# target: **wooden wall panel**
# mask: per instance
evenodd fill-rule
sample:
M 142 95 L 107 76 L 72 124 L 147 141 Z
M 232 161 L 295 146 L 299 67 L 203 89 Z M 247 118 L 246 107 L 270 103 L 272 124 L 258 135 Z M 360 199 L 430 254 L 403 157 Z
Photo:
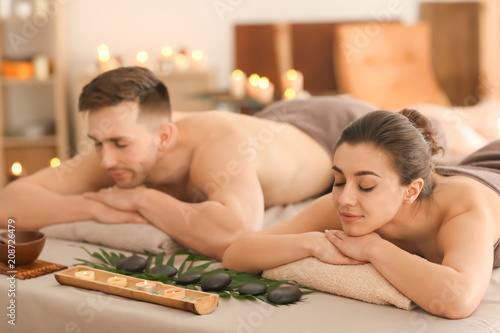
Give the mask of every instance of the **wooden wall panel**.
M 462 3 L 421 3 L 420 8 L 421 19 L 430 23 L 432 34 L 432 56 L 433 66 L 440 85 L 448 96 L 452 104 L 459 106 L 477 104 L 479 97 L 479 13 L 480 4 L 476 2 L 464 2 Z

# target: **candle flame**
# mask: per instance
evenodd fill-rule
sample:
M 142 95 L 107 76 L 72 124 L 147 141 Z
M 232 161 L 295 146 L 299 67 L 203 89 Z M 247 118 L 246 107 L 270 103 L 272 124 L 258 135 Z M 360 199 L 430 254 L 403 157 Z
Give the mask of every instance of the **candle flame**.
M 259 82 L 260 78 L 261 77 L 257 74 L 252 74 L 252 76 L 251 74 L 249 78 L 248 81 L 249 79 L 249 84 L 253 86 L 257 86 Z
M 266 77 L 261 77 L 258 82 L 258 86 L 262 89 L 264 89 L 268 88 L 269 84 L 269 79 Z
M 60 159 L 56 157 L 50 160 L 50 166 L 54 168 L 59 166 L 61 163 Z
M 173 53 L 173 49 L 169 46 L 165 46 L 161 49 L 161 53 L 163 57 L 167 58 L 171 57 Z
M 288 80 L 292 81 L 296 79 L 297 79 L 297 71 L 293 69 L 291 69 L 287 71 L 286 76 Z
M 111 58 L 108 46 L 104 44 L 102 44 L 97 47 L 98 59 L 101 62 L 108 62 L 110 59 Z
M 137 61 L 142 64 L 146 63 L 148 59 L 148 53 L 145 51 L 139 51 L 136 56 Z
M 196 61 L 201 61 L 203 57 L 203 54 L 201 50 L 194 50 L 191 55 L 193 60 Z
M 18 176 L 21 174 L 23 169 L 21 163 L 17 162 L 14 162 L 11 167 L 11 171 L 13 175 Z
M 289 88 L 285 90 L 284 95 L 285 99 L 294 99 L 296 95 L 296 94 L 295 90 L 291 88 Z
M 232 74 L 233 79 L 239 81 L 243 79 L 244 75 L 244 74 L 241 70 L 237 69 L 233 71 Z

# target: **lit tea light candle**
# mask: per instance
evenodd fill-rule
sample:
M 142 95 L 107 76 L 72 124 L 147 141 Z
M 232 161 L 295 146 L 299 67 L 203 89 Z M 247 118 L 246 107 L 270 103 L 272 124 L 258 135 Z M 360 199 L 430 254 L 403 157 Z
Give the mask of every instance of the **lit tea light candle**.
M 10 172 L 9 175 L 9 181 L 13 181 L 23 176 L 24 176 L 24 171 L 22 166 L 20 162 L 14 162 L 11 166 Z
M 107 279 L 107 284 L 115 286 L 124 287 L 127 285 L 127 281 L 125 278 L 121 277 L 114 276 L 116 277 L 111 277 Z
M 159 71 L 168 74 L 172 73 L 174 69 L 173 55 L 173 51 L 172 47 L 168 46 L 164 46 L 161 50 L 161 57 L 159 63 Z
M 181 72 L 187 70 L 189 66 L 189 64 L 187 60 L 186 55 L 182 53 L 178 53 L 174 58 L 175 70 Z
M 61 162 L 59 158 L 55 157 L 50 160 L 50 166 L 53 168 L 60 166 Z
M 169 288 L 164 291 L 164 296 L 175 299 L 181 299 L 185 297 L 185 290 L 181 288 Z
M 143 50 L 137 53 L 136 56 L 137 65 L 141 67 L 145 67 L 147 68 L 149 64 L 149 56 L 147 52 Z
M 304 78 L 302 72 L 294 70 L 295 69 L 291 69 L 282 75 L 282 91 L 286 91 L 286 89 L 293 89 L 296 93 L 300 93 L 303 89 L 303 82 Z
M 95 275 L 94 271 L 78 271 L 76 272 L 75 273 L 75 277 L 85 280 L 89 280 L 92 281 L 95 279 Z
M 260 78 L 260 76 L 259 75 L 254 73 L 255 74 L 251 74 L 250 77 L 249 77 L 246 85 L 247 95 L 252 98 L 256 98 L 258 94 L 258 86 Z
M 230 91 L 231 95 L 237 98 L 242 98 L 245 96 L 246 92 L 246 76 L 244 72 L 238 69 L 237 69 L 232 72 L 231 79 Z
M 194 50 L 191 55 L 191 68 L 195 70 L 203 70 L 204 68 L 204 56 L 201 50 Z
M 108 46 L 104 44 L 102 44 L 97 47 L 97 51 L 99 66 L 99 70 L 101 73 L 109 71 L 117 68 L 121 66 L 120 62 L 118 59 L 111 57 L 111 55 Z
M 291 100 L 295 98 L 296 97 L 296 93 L 294 89 L 289 88 L 285 90 L 283 94 L 283 99 L 286 100 Z
M 258 86 L 258 92 L 256 97 L 255 97 L 259 102 L 263 104 L 267 104 L 273 101 L 274 95 L 274 84 L 271 83 L 267 77 L 262 77 L 259 79 Z
M 139 290 L 149 292 L 153 292 L 156 286 L 156 283 L 154 282 L 148 281 L 146 280 L 143 282 L 136 283 L 136 288 Z

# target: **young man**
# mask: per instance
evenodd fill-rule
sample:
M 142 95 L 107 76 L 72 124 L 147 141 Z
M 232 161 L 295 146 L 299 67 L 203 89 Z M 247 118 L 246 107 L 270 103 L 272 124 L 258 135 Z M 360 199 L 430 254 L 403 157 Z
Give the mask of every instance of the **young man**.
M 265 207 L 296 202 L 326 192 L 331 185 L 331 155 L 341 130 L 354 119 L 374 109 L 369 105 L 344 97 L 315 98 L 309 101 L 281 102 L 271 106 L 255 116 L 249 116 L 220 111 L 201 112 L 172 122 L 167 89 L 151 71 L 136 66 L 105 72 L 84 87 L 79 102 L 79 111 L 88 111 L 88 135 L 96 147 L 91 153 L 77 155 L 57 168 L 48 168 L 9 184 L 0 193 L 0 226 L 5 226 L 8 217 L 15 217 L 17 226 L 25 228 L 38 228 L 49 225 L 74 221 L 93 220 L 104 223 L 151 223 L 188 248 L 211 257 L 221 259 L 223 252 L 235 239 L 248 232 L 261 229 Z

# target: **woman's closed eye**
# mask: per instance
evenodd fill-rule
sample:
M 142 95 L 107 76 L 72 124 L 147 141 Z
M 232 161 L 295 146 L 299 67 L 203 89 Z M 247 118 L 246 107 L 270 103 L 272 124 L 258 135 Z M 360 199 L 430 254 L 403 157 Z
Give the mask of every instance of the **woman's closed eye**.
M 359 186 L 359 189 L 364 192 L 369 192 L 373 190 L 376 186 L 376 185 L 371 187 L 365 188 L 361 186 Z

